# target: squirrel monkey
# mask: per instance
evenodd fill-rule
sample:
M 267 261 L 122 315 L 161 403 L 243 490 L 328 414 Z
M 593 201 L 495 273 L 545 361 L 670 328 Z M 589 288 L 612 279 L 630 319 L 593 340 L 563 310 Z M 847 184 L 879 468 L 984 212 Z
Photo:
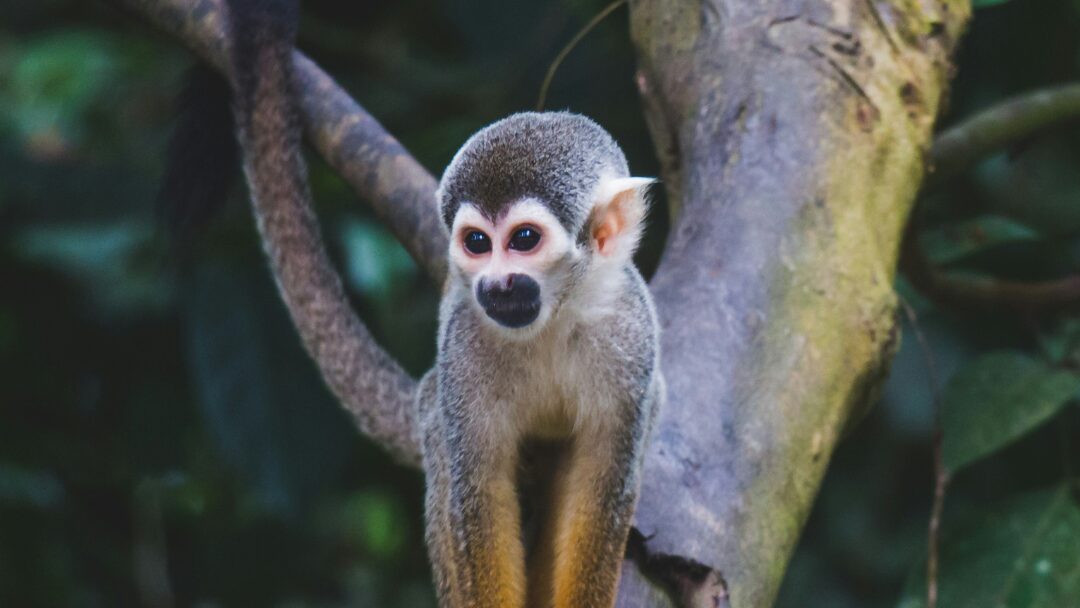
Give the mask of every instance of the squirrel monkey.
M 471 137 L 453 159 L 441 179 L 437 197 L 450 238 L 450 271 L 441 305 L 437 364 L 424 378 L 420 395 L 427 490 L 427 538 L 441 604 L 447 607 L 607 608 L 613 605 L 621 562 L 636 500 L 644 446 L 664 390 L 658 367 L 658 326 L 648 289 L 632 262 L 646 211 L 644 191 L 653 180 L 629 176 L 625 157 L 612 138 L 591 119 L 568 113 L 521 113 L 492 124 Z M 539 534 L 525 555 L 518 494 L 523 448 L 536 440 L 558 446 L 544 456 L 557 459 L 538 509 Z
M 648 289 L 632 262 L 646 212 L 645 191 L 652 180 L 629 176 L 625 156 L 609 134 L 589 119 L 569 113 L 521 113 L 492 124 L 471 137 L 448 166 L 438 187 L 437 204 L 450 235 L 449 272 L 441 304 L 436 366 L 422 379 L 417 399 L 426 483 L 426 536 L 440 603 L 444 608 L 607 608 L 613 605 L 620 568 L 636 502 L 645 443 L 665 390 L 658 366 L 658 325 Z M 288 239 L 318 238 L 300 147 L 300 129 L 293 88 L 292 49 L 296 32 L 297 2 L 286 0 L 229 0 L 235 116 L 259 229 L 276 233 L 285 243 L 266 243 L 269 255 L 282 272 L 333 274 L 323 256 L 313 260 L 289 253 L 303 248 Z M 519 492 L 530 453 L 546 467 L 541 492 L 534 492 L 536 532 L 525 533 Z M 319 277 L 341 289 L 337 276 Z

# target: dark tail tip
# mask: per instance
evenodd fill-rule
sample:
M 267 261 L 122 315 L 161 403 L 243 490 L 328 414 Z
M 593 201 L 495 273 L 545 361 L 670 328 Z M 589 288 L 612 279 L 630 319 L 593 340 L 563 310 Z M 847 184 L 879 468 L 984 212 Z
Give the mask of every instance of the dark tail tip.
M 300 8 L 298 0 L 226 0 L 229 13 L 230 33 L 232 44 L 232 59 L 238 81 L 238 85 L 241 91 L 250 90 L 252 83 L 244 81 L 254 77 L 254 59 L 257 46 L 267 43 L 267 39 L 285 43 L 290 46 L 294 44 L 298 29 Z
M 201 231 L 224 205 L 239 171 L 239 153 L 234 131 L 233 115 L 230 107 L 231 91 L 227 80 L 207 66 L 201 64 L 190 69 L 179 102 L 178 118 L 168 148 L 167 164 L 157 197 L 157 208 L 159 220 L 170 239 L 173 251 L 186 249 L 191 240 Z

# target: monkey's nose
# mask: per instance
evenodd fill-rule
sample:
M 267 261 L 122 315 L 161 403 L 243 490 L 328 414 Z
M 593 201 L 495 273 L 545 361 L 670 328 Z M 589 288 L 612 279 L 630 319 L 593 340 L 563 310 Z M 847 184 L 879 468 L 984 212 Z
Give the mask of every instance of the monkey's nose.
M 477 287 L 476 299 L 490 318 L 507 327 L 523 327 L 537 318 L 540 308 L 540 285 L 528 275 L 516 273 L 497 278 L 481 280 Z
M 497 279 L 494 279 L 489 287 L 490 290 L 501 293 L 509 293 L 514 289 L 515 277 L 523 277 L 526 276 L 518 273 L 513 273 Z

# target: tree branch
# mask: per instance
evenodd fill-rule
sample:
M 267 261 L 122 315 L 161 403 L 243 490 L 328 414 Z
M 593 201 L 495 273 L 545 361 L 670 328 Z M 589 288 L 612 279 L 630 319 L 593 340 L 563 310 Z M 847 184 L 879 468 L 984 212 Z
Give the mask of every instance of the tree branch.
M 680 210 L 652 285 L 662 326 L 662 361 L 669 388 L 667 408 L 661 413 L 643 472 L 643 487 L 636 522 L 648 553 L 710 569 L 713 573 L 669 582 L 685 606 L 713 606 L 723 594 L 706 590 L 720 580 L 733 608 L 757 608 L 771 605 L 833 449 L 851 410 L 874 396 L 896 345 L 896 298 L 892 289 L 903 228 L 921 181 L 924 154 L 949 73 L 949 58 L 970 10 L 966 2 L 953 0 L 910 3 L 830 0 L 632 0 L 630 25 L 639 56 L 639 84 L 653 137 L 662 154 L 664 183 Z M 648 580 L 632 571 L 622 587 L 619 606 L 634 606 Z M 644 572 L 650 578 L 664 578 L 664 572 Z
M 375 341 L 349 304 L 340 279 L 327 254 L 313 209 L 296 194 L 253 193 L 255 206 L 260 207 L 259 226 L 281 294 L 308 351 L 317 364 L 326 383 L 345 408 L 353 414 L 360 430 L 382 445 L 402 463 L 419 465 L 420 449 L 416 434 L 415 383 Z M 389 135 L 310 61 L 294 52 L 301 108 L 308 133 L 318 149 L 373 205 L 415 257 L 436 278 L 442 277 L 446 246 L 440 221 L 434 207 L 434 179 Z M 226 8 L 220 0 L 115 0 L 149 18 L 165 30 L 180 37 L 207 61 L 226 72 L 230 71 L 225 40 Z
M 927 556 L 926 575 L 927 581 L 926 608 L 937 608 L 938 598 L 939 552 L 941 522 L 949 477 L 943 461 L 943 435 L 941 417 L 943 407 L 938 378 L 938 371 L 933 352 L 926 338 L 915 310 L 905 301 L 901 300 L 900 304 L 923 355 L 928 387 L 932 396 L 933 426 L 933 498 L 927 532 Z
M 914 287 L 940 305 L 964 309 L 984 309 L 1005 308 L 1038 312 L 1080 307 L 1080 275 L 1072 275 L 1053 280 L 1030 282 L 1015 281 L 998 278 L 954 275 L 937 268 L 926 256 L 919 246 L 912 225 L 904 244 L 901 266 L 904 274 Z
M 294 60 L 301 93 L 299 101 L 306 135 L 316 150 L 355 190 L 368 203 L 415 260 L 437 284 L 441 284 L 446 272 L 447 242 L 435 204 L 436 180 L 369 114 L 315 64 L 300 52 L 294 52 Z M 228 42 L 225 32 L 227 13 L 223 0 L 107 0 L 145 18 L 167 33 L 177 38 L 203 60 L 228 75 L 231 68 L 228 59 Z
M 1080 119 L 1080 83 L 1073 83 L 1024 94 L 1008 100 L 976 114 L 940 134 L 935 141 L 929 156 L 928 163 L 931 171 L 927 179 L 926 187 L 932 187 L 970 167 L 979 161 L 1009 145 L 1048 128 L 1068 121 Z
M 1049 88 L 1015 97 L 976 114 L 940 134 L 935 141 L 928 159 L 929 172 L 923 190 L 933 188 L 1007 146 L 1056 125 L 1080 118 L 1080 83 Z M 918 223 L 916 210 L 916 219 L 909 223 L 904 241 L 901 265 L 903 272 L 915 287 L 941 305 L 962 308 L 1007 308 L 1034 311 L 1052 310 L 1080 305 L 1080 276 L 1075 275 L 1047 281 L 1027 282 L 950 274 L 938 268 L 926 257 L 917 242 Z

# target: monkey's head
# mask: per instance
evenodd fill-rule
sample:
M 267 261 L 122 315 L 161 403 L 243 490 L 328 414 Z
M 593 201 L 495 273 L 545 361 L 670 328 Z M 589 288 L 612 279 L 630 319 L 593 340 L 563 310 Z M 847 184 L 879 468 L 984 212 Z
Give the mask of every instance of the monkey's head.
M 444 173 L 438 191 L 439 208 L 450 234 L 451 281 L 461 281 L 468 289 L 479 312 L 512 337 L 531 337 L 562 309 L 575 301 L 574 295 L 588 289 L 591 302 L 604 301 L 605 290 L 614 292 L 612 280 L 621 280 L 637 246 L 646 210 L 644 191 L 653 179 L 630 177 L 624 155 L 610 135 L 596 123 L 580 115 L 560 113 L 518 113 L 478 131 L 464 144 Z

